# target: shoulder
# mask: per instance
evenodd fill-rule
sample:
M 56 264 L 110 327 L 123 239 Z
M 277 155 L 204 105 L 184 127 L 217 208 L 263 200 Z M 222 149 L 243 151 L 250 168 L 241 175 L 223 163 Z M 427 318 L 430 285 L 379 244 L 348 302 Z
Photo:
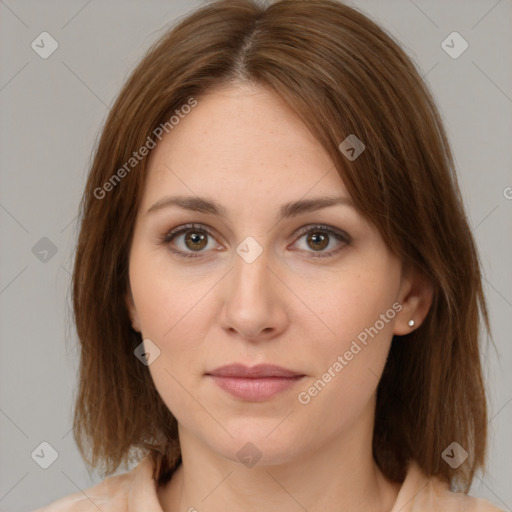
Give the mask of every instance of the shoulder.
M 156 491 L 156 486 L 152 478 L 152 469 L 150 457 L 146 456 L 129 472 L 109 477 L 91 488 L 68 495 L 32 512 L 99 512 L 124 512 L 130 510 L 137 510 L 142 506 L 152 512 L 161 512 Z
M 408 471 L 405 479 L 392 512 L 396 512 L 399 510 L 402 512 L 437 512 L 442 509 L 445 512 L 505 512 L 486 500 L 478 498 L 459 492 L 452 492 L 447 484 L 436 478 L 428 478 L 421 470 L 415 461 L 410 461 Z

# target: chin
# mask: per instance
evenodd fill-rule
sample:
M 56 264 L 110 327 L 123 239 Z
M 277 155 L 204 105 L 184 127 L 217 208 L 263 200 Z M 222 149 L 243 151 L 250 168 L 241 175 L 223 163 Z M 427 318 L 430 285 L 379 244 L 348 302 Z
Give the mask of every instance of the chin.
M 231 423 L 227 428 L 233 437 L 225 435 L 220 439 L 202 438 L 209 445 L 211 450 L 228 459 L 242 464 L 249 468 L 256 466 L 274 466 L 289 463 L 299 458 L 310 442 L 309 436 L 305 435 L 304 430 L 295 425 L 289 425 L 285 429 L 284 422 L 279 426 L 285 416 L 278 418 L 257 419 L 253 417 Z

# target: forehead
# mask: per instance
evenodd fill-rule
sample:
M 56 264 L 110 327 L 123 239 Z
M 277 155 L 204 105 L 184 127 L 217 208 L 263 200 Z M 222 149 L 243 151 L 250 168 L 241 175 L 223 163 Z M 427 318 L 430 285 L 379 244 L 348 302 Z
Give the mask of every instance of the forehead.
M 223 194 L 233 191 L 267 195 L 288 194 L 295 197 L 306 194 L 314 188 L 314 192 L 337 192 L 346 194 L 346 190 L 327 153 L 299 118 L 276 94 L 264 87 L 251 85 L 234 85 L 210 91 L 197 99 L 197 105 L 167 134 L 152 152 L 149 161 L 145 195 L 153 198 L 164 189 L 168 192 L 177 189 L 200 195 L 216 193 Z

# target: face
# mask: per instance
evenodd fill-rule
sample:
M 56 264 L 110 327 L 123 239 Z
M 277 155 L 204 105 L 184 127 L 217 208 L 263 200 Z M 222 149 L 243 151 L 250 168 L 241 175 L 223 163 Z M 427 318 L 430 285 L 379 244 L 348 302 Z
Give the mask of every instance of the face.
M 350 197 L 330 158 L 298 118 L 274 94 L 260 87 L 234 86 L 198 98 L 198 105 L 152 150 L 142 204 L 137 218 L 129 260 L 131 295 L 127 300 L 135 330 L 140 331 L 149 354 L 160 353 L 148 367 L 159 394 L 178 421 L 180 432 L 214 453 L 240 461 L 239 450 L 250 441 L 268 464 L 288 461 L 371 426 L 375 392 L 400 315 L 400 301 L 408 291 L 399 260 L 387 249 L 379 233 L 350 203 Z M 343 198 L 341 202 L 314 210 L 283 205 L 325 197 Z M 178 196 L 189 199 L 180 206 L 167 199 Z M 215 203 L 219 210 L 199 202 L 198 198 Z

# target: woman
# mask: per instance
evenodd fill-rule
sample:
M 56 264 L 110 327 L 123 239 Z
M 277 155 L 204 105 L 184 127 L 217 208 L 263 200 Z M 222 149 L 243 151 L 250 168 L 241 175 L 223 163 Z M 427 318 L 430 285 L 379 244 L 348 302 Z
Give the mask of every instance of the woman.
M 433 99 L 411 61 L 389 35 L 356 10 L 331 0 L 282 0 L 263 7 L 250 0 L 216 1 L 185 18 L 150 50 L 124 86 L 106 122 L 84 193 L 73 280 L 74 313 L 82 352 L 74 426 L 75 438 L 86 463 L 109 476 L 123 463 L 137 462 L 131 471 L 108 478 L 85 492 L 66 497 L 40 510 L 251 511 L 262 510 L 422 511 L 498 511 L 491 503 L 467 495 L 473 476 L 485 464 L 487 415 L 478 341 L 480 315 L 489 329 L 476 248 L 464 214 L 449 144 Z

